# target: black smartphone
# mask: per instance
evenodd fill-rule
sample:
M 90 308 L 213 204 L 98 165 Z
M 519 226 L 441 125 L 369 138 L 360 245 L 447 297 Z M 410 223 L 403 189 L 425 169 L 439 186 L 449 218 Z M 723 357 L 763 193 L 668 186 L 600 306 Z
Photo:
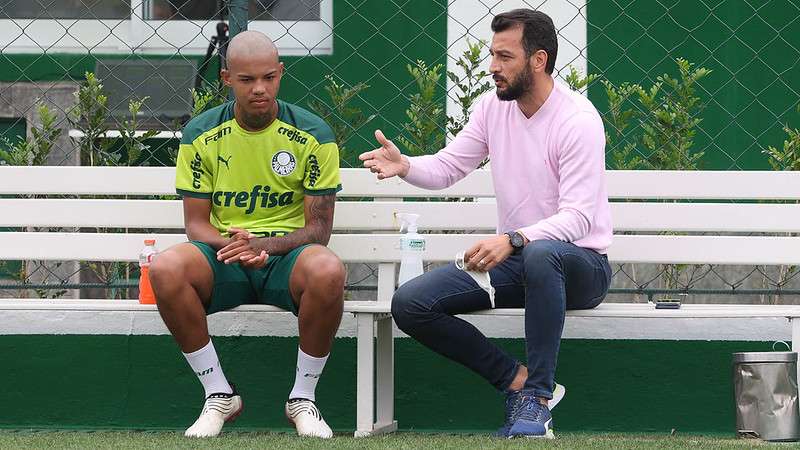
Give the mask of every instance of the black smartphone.
M 655 309 L 679 309 L 681 305 L 682 304 L 678 301 L 657 301 L 655 304 Z

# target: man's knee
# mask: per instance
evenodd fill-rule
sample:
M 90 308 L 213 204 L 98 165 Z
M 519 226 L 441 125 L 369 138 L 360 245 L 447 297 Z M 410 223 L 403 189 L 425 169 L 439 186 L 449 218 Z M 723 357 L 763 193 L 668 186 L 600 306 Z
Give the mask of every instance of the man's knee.
M 158 303 L 168 300 L 189 286 L 196 291 L 203 299 L 210 294 L 213 277 L 210 266 L 205 264 L 205 259 L 198 250 L 180 245 L 158 254 L 150 265 L 149 277 Z
M 305 265 L 307 285 L 306 290 L 310 289 L 317 293 L 326 294 L 321 296 L 332 301 L 341 302 L 345 284 L 346 276 L 346 271 L 344 265 L 336 255 L 331 252 L 320 252 L 308 260 Z M 339 295 L 330 295 L 334 293 Z
M 175 251 L 168 250 L 156 256 L 150 266 L 149 277 L 155 293 L 165 293 L 170 287 L 186 280 L 184 259 Z

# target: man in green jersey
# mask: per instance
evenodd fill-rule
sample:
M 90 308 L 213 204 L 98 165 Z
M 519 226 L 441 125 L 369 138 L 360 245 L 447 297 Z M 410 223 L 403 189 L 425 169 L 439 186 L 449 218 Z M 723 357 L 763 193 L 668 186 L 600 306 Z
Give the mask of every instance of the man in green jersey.
M 339 155 L 333 132 L 321 119 L 301 108 L 276 99 L 284 68 L 273 41 L 259 32 L 246 31 L 231 39 L 227 52 L 227 69 L 222 71 L 223 80 L 234 92 L 235 100 L 198 115 L 184 127 L 177 163 L 176 189 L 183 197 L 185 227 L 189 242 L 174 246 L 157 256 L 149 271 L 160 314 L 204 388 L 206 400 L 199 418 L 184 434 L 190 437 L 218 436 L 225 421 L 234 419 L 242 409 L 242 399 L 225 377 L 207 330 L 206 315 L 247 303 L 272 304 L 291 311 L 298 317 L 299 343 L 295 384 L 284 407 L 287 417 L 301 436 L 332 437 L 332 433 L 315 404 L 315 388 L 327 358 L 342 315 L 345 271 L 340 259 L 325 246 L 331 236 L 336 191 L 340 190 Z

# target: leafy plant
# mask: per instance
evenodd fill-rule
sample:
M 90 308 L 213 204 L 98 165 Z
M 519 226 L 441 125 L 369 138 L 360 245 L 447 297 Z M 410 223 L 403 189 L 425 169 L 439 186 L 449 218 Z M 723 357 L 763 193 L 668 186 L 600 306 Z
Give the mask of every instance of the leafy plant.
M 85 72 L 85 81 L 75 94 L 76 98 L 76 103 L 68 116 L 73 128 L 81 133 L 78 143 L 83 165 L 98 166 L 116 165 L 120 157 L 110 152 L 112 141 L 103 138 L 109 130 L 108 125 L 109 112 L 108 105 L 108 98 L 103 91 L 103 86 L 93 73 Z
M 783 128 L 787 135 L 787 139 L 783 143 L 782 149 L 771 146 L 761 152 L 768 157 L 768 161 L 773 170 L 789 170 L 796 171 L 800 170 L 800 129 L 792 128 L 787 123 Z M 798 105 L 797 111 L 800 112 L 800 105 Z
M 677 79 L 665 73 L 657 78 L 657 82 L 647 89 L 638 84 L 623 83 L 617 86 L 607 80 L 603 81 L 609 104 L 609 112 L 603 117 L 608 129 L 606 135 L 611 157 L 611 166 L 616 169 L 696 170 L 704 153 L 693 148 L 696 129 L 702 120 L 699 116 L 703 108 L 700 97 L 695 94 L 696 83 L 712 72 L 707 68 L 693 69 L 695 65 L 680 57 L 676 61 L 679 74 Z M 638 104 L 636 109 L 630 107 L 635 97 Z M 637 139 L 635 132 L 640 134 Z
M 31 130 L 32 137 L 21 140 L 17 142 L 13 142 L 6 138 L 2 138 L 2 142 L 7 148 L 7 150 L 0 149 L 0 160 L 6 164 L 10 165 L 23 166 L 32 165 L 37 166 L 44 165 L 57 140 L 64 131 L 57 126 L 57 115 L 52 111 L 43 103 L 37 104 L 37 111 L 41 123 L 41 127 L 33 126 Z
M 588 74 L 584 76 L 573 66 L 569 65 L 570 72 L 564 79 L 570 89 L 574 91 L 579 91 L 583 92 L 585 88 L 600 76 L 597 74 Z
M 141 153 L 150 148 L 144 142 L 159 133 L 155 130 L 148 130 L 137 136 L 139 111 L 148 97 L 137 100 L 131 100 L 128 105 L 131 118 L 123 122 L 120 131 L 123 148 L 127 155 L 127 164 L 130 165 L 140 160 Z M 147 161 L 142 162 L 145 166 Z
M 695 86 L 698 81 L 712 72 L 708 69 L 702 68 L 693 69 L 694 64 L 680 57 L 676 61 L 679 72 L 679 78 L 674 78 L 665 73 L 657 78 L 657 82 L 648 90 L 640 89 L 638 93 L 640 103 L 647 114 L 643 119 L 641 126 L 643 131 L 642 138 L 643 147 L 648 151 L 647 161 L 651 168 L 666 170 L 696 170 L 704 152 L 692 150 L 697 125 L 702 121 L 698 116 L 702 109 L 701 99 L 695 95 Z
M 360 108 L 351 105 L 351 102 L 370 86 L 365 83 L 360 82 L 353 86 L 349 87 L 336 81 L 332 75 L 325 75 L 328 85 L 324 88 L 328 95 L 330 101 L 328 103 L 315 99 L 308 102 L 309 107 L 321 117 L 325 122 L 331 126 L 340 150 L 340 155 L 343 159 L 347 153 L 346 145 L 353 134 L 376 117 L 375 113 L 367 116 Z
M 472 106 L 479 97 L 492 88 L 491 83 L 483 80 L 490 75 L 487 71 L 479 70 L 482 59 L 482 49 L 486 44 L 485 39 L 474 43 L 467 40 L 468 47 L 456 62 L 456 66 L 461 68 L 463 76 L 451 71 L 446 72 L 456 91 L 455 98 L 460 108 L 458 115 L 447 117 L 448 133 L 453 137 L 461 131 L 468 121 Z
M 191 93 L 193 101 L 193 107 L 191 117 L 194 117 L 209 109 L 220 105 L 226 102 L 228 97 L 229 89 L 226 85 L 219 88 L 213 87 L 205 89 L 192 89 Z
M 407 148 L 410 155 L 421 155 L 431 151 L 440 149 L 444 144 L 444 134 L 439 125 L 445 121 L 445 113 L 441 103 L 435 98 L 436 87 L 441 77 L 442 64 L 438 64 L 429 68 L 424 61 L 418 60 L 414 66 L 408 64 L 406 68 L 416 82 L 418 92 L 414 93 L 410 99 L 410 105 L 406 112 L 409 122 L 403 124 L 404 135 L 398 136 L 398 141 Z
M 639 85 L 626 82 L 617 87 L 607 80 L 602 80 L 608 100 L 609 111 L 603 115 L 603 119 L 606 124 L 606 135 L 607 151 L 611 158 L 611 167 L 620 170 L 630 170 L 642 167 L 645 163 L 644 159 L 636 153 L 636 140 L 628 138 L 627 134 L 632 120 L 638 112 L 629 106 L 632 97 L 637 96 L 641 89 Z

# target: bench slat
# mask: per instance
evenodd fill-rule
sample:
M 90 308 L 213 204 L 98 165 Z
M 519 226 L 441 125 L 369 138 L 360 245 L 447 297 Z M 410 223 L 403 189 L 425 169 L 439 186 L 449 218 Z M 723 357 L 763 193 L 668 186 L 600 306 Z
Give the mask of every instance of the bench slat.
M 9 227 L 31 226 L 36 227 L 90 227 L 113 228 L 160 228 L 183 229 L 182 201 L 178 200 L 73 199 L 0 199 L 0 211 L 13 211 L 13 213 L 0 215 L 0 226 Z
M 794 171 L 608 171 L 607 181 L 609 198 L 672 199 L 756 199 L 765 200 L 772 199 L 797 200 L 800 195 L 800 172 Z
M 800 171 L 607 171 L 608 197 L 616 199 L 638 198 L 643 199 L 747 199 L 759 200 L 776 199 L 796 200 L 800 191 Z M 107 195 L 174 195 L 174 167 L 60 167 L 48 166 L 28 167 L 0 166 L 0 194 L 84 194 Z M 494 197 L 490 170 L 477 170 L 450 188 L 434 192 L 413 187 L 398 179 L 378 181 L 367 169 L 342 169 L 342 196 L 398 198 L 415 196 L 424 197 L 448 196 L 457 197 Z
M 112 167 L 36 166 L 32 167 L 0 166 L 0 194 L 63 194 L 86 195 L 175 195 L 175 167 Z M 374 174 L 364 169 L 341 169 L 343 190 L 338 195 L 342 197 L 390 197 L 415 196 L 424 197 L 432 195 L 430 191 L 414 187 L 397 178 L 388 180 L 378 181 Z M 476 172 L 450 188 L 440 191 L 431 196 L 479 197 L 493 197 L 494 193 L 490 173 L 485 170 Z
M 800 317 L 800 305 L 746 305 L 724 304 L 682 304 L 679 309 L 655 309 L 654 304 L 646 303 L 633 304 L 629 303 L 604 303 L 593 309 L 567 311 L 567 316 L 576 317 L 632 318 L 650 318 L 673 319 L 700 318 L 743 318 L 766 317 Z M 519 316 L 524 315 L 524 309 L 495 309 L 470 313 L 477 315 L 506 316 Z
M 800 231 L 800 204 L 774 204 L 662 203 L 619 202 L 611 204 L 615 231 L 643 231 L 752 232 L 782 233 Z M 0 216 L 0 226 L 152 228 L 183 229 L 182 203 L 176 200 L 72 199 L 0 199 L 0 211 L 14 211 Z M 340 200 L 337 204 L 334 225 L 335 230 L 382 231 L 397 231 L 398 225 L 395 214 L 399 212 L 415 212 L 421 214 L 420 228 L 426 230 L 462 229 L 495 231 L 497 221 L 495 204 L 483 202 L 358 202 Z
M 649 235 L 643 236 L 615 235 L 613 244 L 609 251 L 609 259 L 616 262 L 637 263 L 654 263 L 665 264 L 674 263 L 697 264 L 743 265 L 792 265 L 800 263 L 800 239 L 792 237 L 752 236 L 659 236 Z
M 788 265 L 800 264 L 800 239 L 789 237 L 717 236 L 642 236 L 618 235 L 609 251 L 609 257 L 613 262 L 654 263 Z M 0 260 L 30 259 L 35 260 L 135 261 L 145 238 L 156 237 L 158 248 L 163 249 L 186 240 L 183 234 L 134 234 L 1 232 L 0 237 Z M 329 247 L 345 262 L 396 262 L 400 260 L 397 234 L 349 235 L 332 235 Z M 479 240 L 491 236 L 486 234 L 426 234 L 426 261 L 449 261 Z
M 488 170 L 477 170 L 455 184 L 445 189 L 434 191 L 418 188 L 407 183 L 397 177 L 379 181 L 374 174 L 365 169 L 341 169 L 341 176 L 343 189 L 338 195 L 342 197 L 360 197 L 364 196 L 389 198 L 406 197 L 495 197 L 491 174 Z
M 744 232 L 787 233 L 800 231 L 800 204 L 759 204 L 751 203 L 743 204 L 721 203 L 663 203 L 615 202 L 611 205 L 614 231 L 627 231 L 656 232 L 662 231 L 685 232 L 711 232 L 734 233 Z
M 0 194 L 71 194 L 102 195 L 175 195 L 175 167 L 87 167 L 65 166 L 38 166 L 32 167 L 0 166 Z
M 14 298 L 10 299 L 0 299 L 0 311 L 29 310 L 64 311 L 157 311 L 156 305 L 148 304 L 141 304 L 136 300 L 82 299 L 61 299 Z M 372 301 L 345 301 L 344 312 L 390 313 L 390 304 Z M 256 304 L 246 304 L 226 311 L 237 312 L 290 312 L 276 306 Z
M 0 199 L 0 211 L 13 211 L 13 214 L 0 214 L 0 227 L 34 226 L 39 227 L 90 227 L 183 229 L 184 225 L 181 200 L 67 199 Z M 336 205 L 336 213 L 334 219 L 334 229 L 367 231 L 378 230 L 390 231 L 400 229 L 395 214 L 399 212 L 415 212 L 422 215 L 422 229 L 435 230 L 452 229 L 456 226 L 495 231 L 496 225 L 496 206 L 492 203 L 459 203 L 460 207 L 450 202 L 403 202 L 347 201 L 339 200 Z M 458 217 L 458 224 L 454 223 L 453 217 Z

